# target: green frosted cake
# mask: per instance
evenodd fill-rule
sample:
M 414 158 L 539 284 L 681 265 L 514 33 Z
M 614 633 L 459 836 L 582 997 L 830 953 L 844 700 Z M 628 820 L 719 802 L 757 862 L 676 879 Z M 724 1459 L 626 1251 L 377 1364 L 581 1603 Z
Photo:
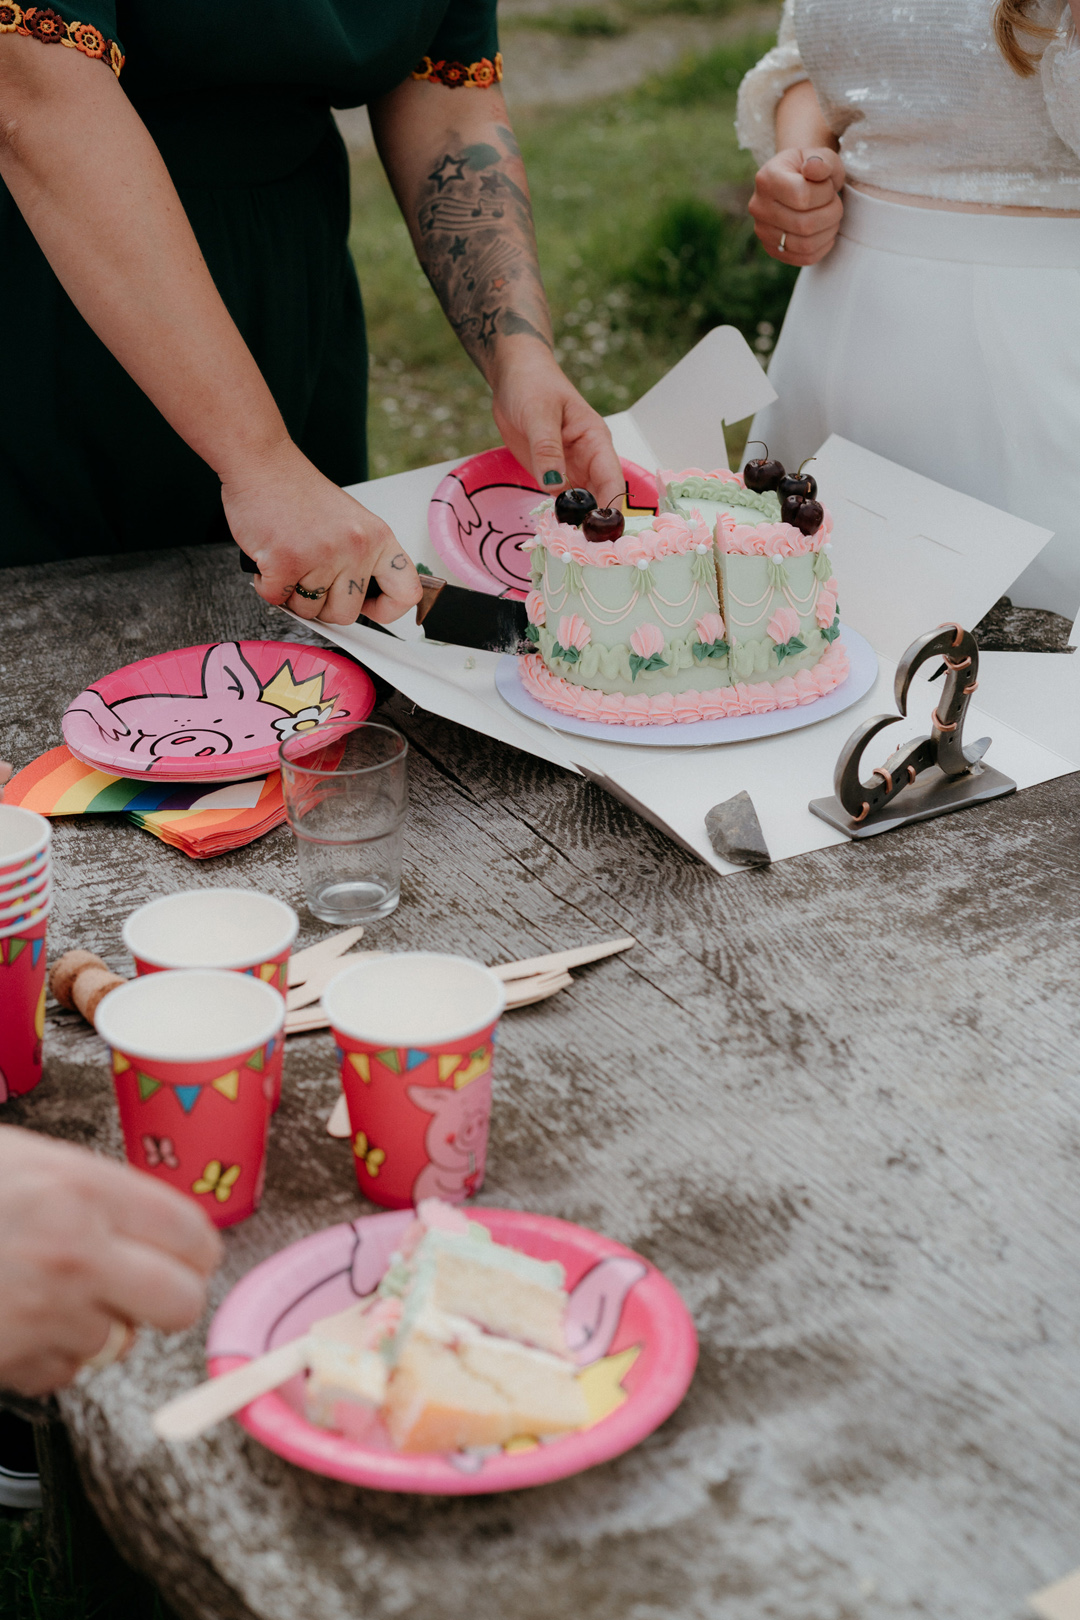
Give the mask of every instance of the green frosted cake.
M 837 588 L 829 556 L 830 517 L 815 501 L 802 508 L 804 528 L 783 519 L 775 490 L 749 490 L 738 473 L 689 471 L 657 474 L 661 508 L 657 515 L 630 515 L 615 540 L 591 538 L 599 524 L 561 522 L 552 501 L 539 509 L 536 537 L 523 545 L 531 552 L 532 588 L 526 602 L 533 653 L 521 657 L 521 676 L 527 692 L 549 708 L 582 720 L 634 725 L 685 723 L 808 705 L 835 689 L 848 675 L 847 655 L 839 638 Z M 805 512 L 811 511 L 819 526 L 806 533 Z

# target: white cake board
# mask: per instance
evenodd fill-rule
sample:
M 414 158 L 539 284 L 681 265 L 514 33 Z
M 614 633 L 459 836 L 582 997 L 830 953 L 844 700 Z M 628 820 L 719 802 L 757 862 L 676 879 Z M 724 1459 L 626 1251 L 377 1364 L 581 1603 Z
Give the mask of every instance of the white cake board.
M 745 789 L 752 798 L 774 861 L 844 843 L 845 837 L 809 812 L 808 801 L 829 794 L 836 755 L 857 724 L 875 714 L 892 712 L 898 624 L 916 623 L 920 631 L 947 620 L 974 625 L 1045 544 L 1046 531 L 994 512 L 993 543 L 980 553 L 971 540 L 986 519 L 986 506 L 950 491 L 937 506 L 937 486 L 852 444 L 829 445 L 829 484 L 822 494 L 837 516 L 833 539 L 846 622 L 867 638 L 880 659 L 877 681 L 849 710 L 792 732 L 714 747 L 674 747 L 671 726 L 650 746 L 594 738 L 572 737 L 555 729 L 556 716 L 545 709 L 543 722 L 509 708 L 495 686 L 499 655 L 426 642 L 416 622 L 400 621 L 389 636 L 364 628 L 309 624 L 427 710 L 595 780 L 721 874 L 741 872 L 715 855 L 705 834 L 704 815 L 713 805 Z M 737 421 L 776 397 L 754 356 L 733 328 L 713 331 L 633 408 L 609 419 L 617 451 L 647 466 L 722 462 L 724 420 Z M 1080 711 L 1080 702 L 1060 701 L 1063 684 L 1080 694 L 1080 652 L 1075 659 L 1013 654 L 984 655 L 978 705 L 969 711 L 968 735 L 993 737 L 989 761 L 1024 788 L 1080 768 L 1080 731 L 1066 716 Z M 427 505 L 439 481 L 456 461 L 350 487 L 349 492 L 386 520 L 412 559 L 447 573 L 428 537 Z M 866 762 L 867 773 L 901 743 L 925 731 L 938 689 L 916 681 L 909 700 L 909 720 L 886 731 Z M 940 568 L 927 598 L 924 539 L 941 546 L 962 524 L 967 566 Z M 885 523 L 888 541 L 859 556 L 863 526 L 878 530 Z M 1014 701 L 1011 660 L 1023 678 L 1023 700 Z M 684 434 L 692 422 L 694 454 L 685 453 Z M 844 587 L 848 562 L 852 569 L 852 589 Z
M 526 689 L 520 676 L 520 661 L 516 655 L 503 655 L 496 669 L 496 688 L 505 701 L 526 718 L 544 723 L 561 732 L 598 741 L 620 743 L 633 747 L 699 747 L 744 742 L 802 729 L 846 711 L 874 686 L 878 672 L 878 658 L 867 641 L 848 627 L 842 626 L 842 639 L 849 656 L 850 674 L 836 690 L 812 703 L 792 709 L 688 723 L 637 727 L 588 722 L 561 714 L 537 701 Z

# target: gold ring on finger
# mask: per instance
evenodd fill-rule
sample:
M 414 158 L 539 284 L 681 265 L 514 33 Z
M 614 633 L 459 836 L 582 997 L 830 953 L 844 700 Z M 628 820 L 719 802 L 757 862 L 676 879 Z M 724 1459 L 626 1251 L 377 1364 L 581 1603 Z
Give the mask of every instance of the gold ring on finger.
M 115 1317 L 111 1323 L 105 1342 L 96 1354 L 84 1362 L 84 1368 L 93 1371 L 99 1371 L 123 1359 L 133 1345 L 137 1331 L 131 1323 Z

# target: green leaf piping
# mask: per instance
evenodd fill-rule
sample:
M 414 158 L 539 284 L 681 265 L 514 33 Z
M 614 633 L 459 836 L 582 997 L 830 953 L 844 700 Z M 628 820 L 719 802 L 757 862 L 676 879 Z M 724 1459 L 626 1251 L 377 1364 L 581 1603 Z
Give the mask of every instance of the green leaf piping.
M 629 662 L 631 670 L 631 679 L 635 681 L 639 673 L 647 673 L 668 667 L 667 662 L 657 653 L 645 658 L 632 652 L 629 656 Z

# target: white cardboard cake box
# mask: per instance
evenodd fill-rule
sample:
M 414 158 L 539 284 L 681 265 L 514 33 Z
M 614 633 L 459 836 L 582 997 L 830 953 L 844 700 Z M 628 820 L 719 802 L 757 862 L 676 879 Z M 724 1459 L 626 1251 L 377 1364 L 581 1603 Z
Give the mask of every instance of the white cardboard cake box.
M 894 712 L 892 686 L 896 662 L 915 636 L 947 620 L 970 627 L 980 619 L 1049 540 L 1051 533 L 937 484 L 835 435 L 816 451 L 821 498 L 834 514 L 833 557 L 840 586 L 842 620 L 864 635 L 879 655 L 879 679 L 866 697 L 839 716 L 784 735 L 708 748 L 648 747 L 581 739 L 519 715 L 497 694 L 494 677 L 500 655 L 426 642 L 416 623 L 400 621 L 391 637 L 361 626 L 313 626 L 427 710 L 570 769 L 589 775 L 723 875 L 740 871 L 714 855 L 703 822 L 708 808 L 744 789 L 751 795 L 774 860 L 845 842 L 843 836 L 809 813 L 808 800 L 830 793 L 835 756 L 858 723 L 875 714 Z M 760 364 L 735 328 L 715 328 L 629 410 L 608 418 L 619 453 L 651 468 L 726 464 L 723 425 L 752 415 L 776 397 Z M 1080 665 L 1069 655 L 983 655 L 978 706 L 969 710 L 968 736 L 992 735 L 991 762 L 1024 788 L 1080 768 Z M 456 460 L 349 487 L 349 492 L 391 525 L 404 550 L 442 576 L 454 577 L 430 542 L 427 518 L 429 498 Z M 909 700 L 909 721 L 883 734 L 880 759 L 910 736 L 928 730 L 934 690 L 917 680 Z

